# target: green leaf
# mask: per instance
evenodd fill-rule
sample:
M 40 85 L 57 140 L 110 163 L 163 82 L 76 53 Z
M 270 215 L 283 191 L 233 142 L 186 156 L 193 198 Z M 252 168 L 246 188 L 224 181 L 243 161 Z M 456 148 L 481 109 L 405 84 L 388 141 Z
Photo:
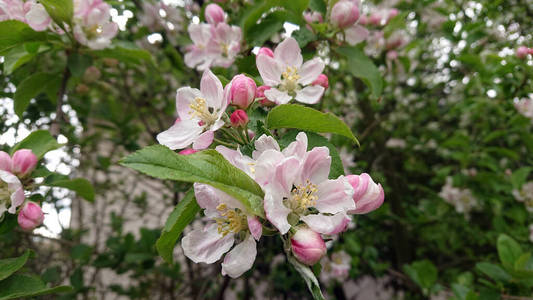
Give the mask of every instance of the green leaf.
M 4 60 L 5 58 L 4 65 L 4 71 L 6 75 L 10 74 L 18 68 L 28 62 L 34 57 L 35 57 L 36 53 L 29 53 L 25 50 L 24 45 L 20 45 L 14 48 L 13 48 L 5 55 Z
M 511 176 L 511 183 L 515 189 L 520 189 L 525 182 L 526 182 L 529 175 L 533 169 L 533 168 L 529 167 L 523 167 L 519 169 L 514 171 Z
M 292 37 L 295 38 L 298 43 L 300 48 L 303 48 L 309 43 L 316 40 L 316 35 L 305 27 L 301 27 L 299 30 L 295 31 L 292 33 Z
M 405 265 L 404 270 L 409 277 L 423 289 L 430 289 L 435 283 L 437 279 L 438 273 L 437 269 L 430 260 L 423 260 L 421 261 L 417 261 L 409 265 Z
M 162 231 L 160 238 L 157 240 L 156 245 L 157 250 L 161 257 L 168 263 L 172 263 L 172 255 L 174 247 L 184 229 L 194 218 L 200 210 L 200 208 L 197 203 L 194 196 L 194 192 L 191 188 L 187 193 L 185 197 L 180 201 L 168 218 Z
M 250 27 L 245 35 L 249 44 L 253 46 L 261 46 L 273 35 L 278 32 L 282 29 L 286 19 L 286 13 L 282 11 L 276 11 L 264 17 L 259 24 L 255 24 Z
M 21 118 L 24 111 L 25 111 L 30 102 L 30 100 L 46 90 L 47 88 L 55 83 L 57 74 L 53 74 L 41 72 L 40 73 L 36 73 L 25 79 L 18 85 L 16 91 L 14 95 L 14 109 L 16 114 Z
M 511 275 L 510 275 L 503 269 L 499 266 L 491 263 L 486 262 L 476 263 L 476 269 L 483 273 L 489 277 L 497 281 L 502 281 L 506 282 L 512 279 Z
M 515 262 L 514 265 L 514 269 L 517 270 L 525 270 L 527 265 L 531 258 L 531 253 L 529 252 L 525 252 L 527 253 L 523 253 Z
M 327 8 L 326 4 L 324 0 L 310 0 L 309 2 L 309 6 L 311 9 L 320 13 L 324 16 L 325 15 L 327 11 Z
M 266 124 L 269 129 L 287 128 L 291 128 L 322 133 L 332 133 L 344 136 L 359 144 L 358 140 L 355 137 L 348 126 L 340 119 L 331 113 L 323 113 L 317 110 L 300 105 L 292 104 L 283 104 L 285 105 L 280 105 L 271 110 L 266 119 Z
M 47 38 L 46 33 L 42 32 L 37 32 L 32 29 L 26 24 L 22 22 L 14 20 L 10 20 L 6 21 L 0 22 L 0 55 L 2 55 L 13 48 L 24 43 L 35 41 L 45 41 Z
M 312 270 L 307 266 L 302 264 L 295 259 L 292 255 L 288 254 L 287 257 L 289 262 L 303 278 L 308 288 L 312 295 L 314 300 L 325 300 L 325 299 L 321 291 L 319 283 L 314 274 Z
M 399 14 L 390 20 L 387 25 L 383 28 L 385 38 L 387 38 L 391 36 L 391 34 L 397 31 L 405 28 L 407 23 L 406 20 L 408 13 L 409 12 L 404 12 L 400 14 Z
M 503 265 L 509 267 L 513 268 L 514 264 L 519 258 L 522 254 L 522 250 L 519 244 L 515 240 L 508 236 L 504 234 L 500 234 L 497 241 L 497 247 L 499 258 Z
M 102 50 L 93 50 L 88 52 L 91 54 L 100 57 L 114 58 L 125 63 L 132 64 L 141 64 L 144 62 L 153 63 L 151 53 L 143 49 L 138 48 L 135 44 L 122 42 L 122 43 L 116 42 L 111 48 L 107 48 Z
M 73 0 L 40 0 L 39 2 L 44 6 L 50 16 L 54 21 L 58 25 L 64 29 L 64 23 L 70 25 L 73 17 Z
M 315 147 L 325 146 L 329 148 L 331 158 L 332 158 L 330 171 L 329 176 L 330 179 L 335 179 L 344 174 L 344 168 L 341 159 L 337 150 L 335 146 L 329 142 L 326 138 L 318 134 L 311 132 L 306 132 L 308 139 L 308 151 Z M 295 130 L 291 130 L 280 139 L 279 144 L 284 148 L 294 141 L 299 131 Z
M 5 279 L 24 266 L 28 258 L 29 258 L 30 252 L 31 251 L 27 250 L 26 251 L 22 256 L 14 258 L 0 259 L 0 281 L 4 280 Z
M 341 47 L 337 49 L 337 52 L 347 58 L 347 70 L 349 73 L 365 82 L 366 85 L 370 87 L 372 95 L 377 98 L 381 96 L 383 89 L 383 81 L 381 75 L 378 68 L 374 64 L 362 51 L 356 48 L 350 47 Z
M 264 216 L 262 201 L 263 201 L 264 194 L 260 186 L 244 172 L 232 165 L 220 154 L 214 150 L 206 150 L 190 155 L 180 155 L 162 145 L 154 145 L 140 150 L 130 155 L 122 160 L 120 164 L 157 178 L 188 182 L 194 183 L 195 182 L 207 184 L 223 191 L 238 200 L 252 213 L 259 216 Z
M 88 67 L 92 65 L 92 59 L 90 56 L 84 55 L 78 53 L 74 53 L 70 55 L 69 54 L 67 64 L 70 71 L 72 75 L 77 77 L 81 77 L 83 76 L 85 71 Z
M 297 16 L 302 16 L 303 11 L 308 7 L 310 0 L 291 0 L 289 1 L 283 1 L 281 2 L 284 7 L 288 10 L 292 12 Z
M 47 186 L 55 187 L 59 187 L 66 188 L 77 193 L 81 197 L 85 199 L 90 202 L 93 202 L 95 194 L 94 189 L 91 183 L 87 180 L 83 178 L 76 178 L 74 179 L 62 179 L 50 181 L 46 180 L 43 184 Z
M 17 219 L 17 215 L 8 213 L 9 212 L 4 212 L 3 217 L 1 214 L 0 217 L 0 235 L 1 235 L 10 231 L 18 225 Z
M 17 274 L 10 277 L 5 280 L 0 281 L 0 300 L 12 299 L 28 297 L 32 297 L 49 294 L 62 293 L 68 292 L 72 291 L 72 288 L 68 286 L 62 286 L 51 288 L 47 287 L 45 283 L 37 277 L 30 276 Z
M 33 132 L 15 146 L 12 151 L 13 153 L 19 149 L 29 149 L 40 159 L 48 152 L 59 148 L 63 145 L 57 143 L 56 139 L 52 137 L 48 130 L 38 130 Z

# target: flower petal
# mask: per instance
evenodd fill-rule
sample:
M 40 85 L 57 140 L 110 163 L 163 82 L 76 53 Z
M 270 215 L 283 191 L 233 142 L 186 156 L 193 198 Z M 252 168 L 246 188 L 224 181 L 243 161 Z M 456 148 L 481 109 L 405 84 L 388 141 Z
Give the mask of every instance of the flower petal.
M 247 219 L 248 227 L 251 233 L 255 240 L 259 240 L 262 234 L 262 225 L 258 218 L 254 216 L 248 216 Z
M 345 38 L 347 43 L 351 45 L 355 45 L 367 39 L 369 35 L 369 31 L 361 25 L 355 24 L 354 25 L 350 27 L 345 30 Z
M 257 254 L 256 243 L 251 235 L 246 239 L 237 245 L 226 255 L 222 264 L 222 275 L 228 275 L 233 278 L 237 278 L 247 271 L 252 267 L 255 260 Z
M 208 106 L 213 108 L 220 109 L 224 105 L 223 101 L 224 97 L 223 87 L 220 81 L 210 70 L 206 70 L 203 74 L 200 84 L 200 90 L 202 94 L 206 99 Z
M 295 141 L 290 143 L 282 152 L 287 157 L 291 156 L 295 156 L 301 159 L 303 159 L 307 151 L 308 144 L 308 140 L 307 136 L 305 132 L 301 132 L 297 134 Z
M 291 227 L 291 226 L 288 222 L 287 218 L 291 210 L 283 204 L 283 196 L 267 193 L 266 192 L 264 200 L 264 207 L 266 218 L 279 230 L 281 234 L 287 233 Z
M 199 206 L 203 209 L 212 211 L 216 211 L 217 207 L 220 203 L 219 199 L 216 193 L 216 189 L 206 184 L 194 183 L 193 188 L 194 186 L 194 191 L 196 200 Z
M 271 150 L 280 151 L 280 149 L 279 145 L 276 140 L 272 137 L 265 134 L 264 134 L 256 140 L 254 146 L 255 144 L 255 149 L 252 154 L 253 159 L 257 160 L 260 155 L 265 151 L 267 150 Z
M 276 103 L 277 104 L 285 104 L 289 102 L 292 98 L 288 93 L 280 91 L 279 90 L 275 88 L 270 88 L 272 89 L 266 90 L 264 91 L 265 97 L 269 100 Z
M 311 60 L 310 60 L 303 64 L 302 68 L 298 71 L 300 78 L 297 82 L 303 85 L 307 85 L 311 83 L 318 78 L 318 77 L 322 72 L 325 66 L 324 62 L 319 58 L 317 57 Z
M 198 125 L 198 121 L 194 120 L 182 120 L 171 127 L 167 130 L 162 132 L 157 135 L 157 139 L 159 143 L 168 147 L 173 150 L 185 148 L 195 141 L 197 137 L 201 134 L 203 130 L 201 126 Z
M 344 211 L 355 209 L 355 204 L 352 198 L 353 194 L 353 189 L 349 183 L 342 176 L 335 180 L 327 180 L 319 184 L 317 193 L 318 199 L 315 208 L 322 213 L 330 213 L 332 214 Z
M 213 223 L 201 229 L 194 230 L 185 235 L 182 240 L 181 245 L 185 255 L 190 259 L 196 263 L 204 262 L 208 264 L 213 263 L 220 259 L 224 253 L 226 253 L 234 245 L 234 237 L 231 233 L 224 236 L 218 233 L 218 227 L 216 223 Z
M 211 26 L 207 24 L 190 24 L 188 28 L 189 35 L 194 44 L 202 45 L 206 45 L 211 39 L 212 35 L 211 34 Z
M 329 149 L 326 147 L 315 147 L 310 151 L 306 153 L 303 161 L 298 183 L 303 184 L 308 180 L 314 184 L 318 184 L 327 180 L 330 170 L 331 162 L 331 158 L 329 155 Z
M 301 50 L 297 42 L 293 37 L 287 38 L 276 47 L 274 51 L 274 59 L 281 62 L 286 66 L 290 66 L 295 67 L 298 69 L 302 66 L 303 58 L 301 54 Z
M 248 157 L 243 155 L 239 150 L 234 150 L 220 145 L 216 147 L 216 151 L 223 155 L 226 160 L 227 160 L 233 165 L 240 169 L 246 173 L 251 177 L 254 177 L 252 169 L 254 161 Z
M 202 98 L 202 94 L 201 94 L 200 90 L 188 87 L 184 87 L 177 90 L 176 97 L 176 107 L 180 120 L 186 120 L 191 119 L 191 115 L 192 109 L 191 111 L 190 104 L 197 98 Z
M 319 233 L 331 235 L 332 234 L 336 234 L 345 230 L 347 226 L 351 219 L 343 212 L 340 212 L 331 216 L 320 214 L 318 214 L 303 216 L 300 219 L 304 222 L 313 230 Z
M 301 90 L 297 91 L 295 99 L 301 103 L 312 104 L 316 104 L 320 100 L 325 89 L 322 86 L 318 85 L 309 85 L 311 86 L 307 86 Z M 266 96 L 266 92 L 265 90 L 265 94 Z
M 193 147 L 192 148 L 196 150 L 200 150 L 205 149 L 210 146 L 213 141 L 214 137 L 214 131 L 208 130 L 203 133 L 196 138 L 193 143 Z
M 263 152 L 256 160 L 257 162 L 254 167 L 255 172 L 254 177 L 260 186 L 264 186 L 272 182 L 276 171 L 277 165 L 285 159 L 285 156 L 280 152 L 272 149 L 268 149 Z
M 261 55 L 256 58 L 256 63 L 258 70 L 265 85 L 270 86 L 276 86 L 280 83 L 281 75 L 283 71 L 279 63 L 274 59 L 265 55 Z

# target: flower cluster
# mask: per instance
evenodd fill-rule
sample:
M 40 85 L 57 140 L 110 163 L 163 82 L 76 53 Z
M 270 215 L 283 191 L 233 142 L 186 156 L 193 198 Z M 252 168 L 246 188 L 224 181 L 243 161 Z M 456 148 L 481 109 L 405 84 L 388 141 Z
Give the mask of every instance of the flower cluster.
M 466 217 L 472 209 L 478 206 L 478 202 L 476 198 L 472 194 L 472 192 L 468 189 L 462 189 L 454 187 L 451 177 L 446 177 L 446 184 L 443 186 L 439 195 L 442 198 L 448 203 L 454 206 L 456 211 L 459 213 L 464 213 Z
M 533 212 L 533 181 L 525 183 L 520 190 L 513 190 L 512 193 L 515 199 L 520 202 L 523 202 L 526 208 L 529 212 Z
M 177 30 L 180 28 L 183 21 L 183 18 L 180 11 L 174 7 L 168 5 L 162 2 L 158 2 L 154 4 L 147 1 L 142 1 L 142 13 L 139 17 L 139 21 L 151 31 L 158 31 L 162 29 L 169 30 L 167 31 Z
M 11 20 L 17 20 L 28 24 L 33 29 L 36 31 L 45 31 L 50 25 L 52 20 L 43 5 L 35 1 L 31 0 L 25 2 L 21 0 L 0 0 L 0 21 Z
M 205 70 L 211 67 L 227 67 L 231 66 L 240 50 L 242 37 L 242 33 L 240 27 L 227 24 L 225 14 L 221 7 L 216 4 L 209 4 L 205 10 L 205 18 L 208 23 L 190 24 L 188 29 L 189 35 L 193 43 L 186 48 L 186 53 L 184 57 L 185 64 L 191 68 L 195 68 L 199 70 Z
M 533 55 L 533 48 L 529 48 L 524 46 L 519 46 L 516 51 L 516 55 L 519 59 L 523 59 L 527 58 L 528 55 Z
M 532 120 L 533 120 L 533 99 L 529 99 L 525 98 L 514 103 L 514 105 L 518 112 L 524 116 Z
M 6 211 L 11 214 L 16 214 L 18 209 L 18 223 L 23 230 L 32 230 L 43 223 L 44 215 L 39 205 L 29 201 L 24 205 L 25 199 L 24 187 L 21 181 L 26 179 L 35 168 L 38 160 L 31 150 L 25 149 L 20 149 L 15 152 L 12 157 L 6 152 L 0 151 L 0 218 Z
M 348 278 L 351 267 L 351 261 L 352 259 L 350 255 L 344 251 L 341 251 L 332 253 L 331 258 L 325 256 L 321 261 L 322 270 L 320 274 L 320 277 L 323 282 L 329 282 L 337 280 L 337 281 L 341 282 Z
M 118 25 L 110 20 L 110 5 L 100 0 L 74 0 L 74 11 L 73 30 L 76 40 L 80 43 L 92 49 L 103 49 L 110 46 L 111 40 L 118 32 Z

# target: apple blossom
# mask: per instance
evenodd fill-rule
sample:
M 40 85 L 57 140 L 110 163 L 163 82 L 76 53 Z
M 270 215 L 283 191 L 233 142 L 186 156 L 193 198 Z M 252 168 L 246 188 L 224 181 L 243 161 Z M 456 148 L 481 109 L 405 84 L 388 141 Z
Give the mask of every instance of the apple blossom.
M 177 110 L 180 120 L 167 130 L 158 134 L 157 139 L 160 143 L 174 150 L 181 149 L 193 144 L 193 149 L 205 149 L 211 144 L 214 138 L 214 132 L 223 126 L 225 121 L 220 120 L 225 111 L 228 104 L 228 90 L 224 91 L 220 81 L 209 69 L 203 73 L 200 85 L 200 90 L 189 87 L 184 87 L 177 90 L 176 103 Z
M 528 48 L 524 46 L 519 46 L 516 51 L 516 55 L 519 59 L 523 59 L 526 58 L 529 52 L 529 50 Z
M 184 57 L 185 64 L 189 67 L 192 68 L 196 67 L 199 70 L 204 70 L 208 69 L 212 62 L 211 58 L 207 52 L 207 48 L 212 36 L 211 29 L 211 25 L 207 24 L 190 24 L 188 28 L 188 32 L 190 37 L 193 42 L 193 45 L 189 45 L 186 49 L 186 53 Z
M 342 282 L 348 278 L 352 259 L 350 255 L 344 251 L 341 251 L 332 253 L 331 258 L 325 257 L 321 260 L 322 270 L 320 274 L 321 280 L 325 282 L 335 280 Z
M 6 211 L 15 215 L 17 207 L 23 204 L 25 197 L 23 187 L 20 181 L 16 176 L 9 172 L 0 169 L 0 216 Z
M 40 206 L 33 202 L 27 202 L 21 210 L 18 215 L 17 220 L 19 225 L 23 230 L 30 231 L 42 224 L 44 219 L 44 215 Z
M 118 33 L 118 25 L 110 20 L 110 6 L 101 0 L 74 0 L 74 27 L 73 29 L 74 35 L 77 41 L 86 46 L 93 49 L 103 49 L 107 47 L 111 44 L 111 39 Z
M 207 48 L 208 55 L 212 56 L 212 66 L 228 67 L 232 65 L 236 57 L 240 50 L 240 46 L 242 38 L 242 32 L 240 27 L 226 24 L 227 23 L 219 23 L 216 25 L 212 25 L 211 28 L 212 35 Z
M 245 111 L 241 109 L 237 109 L 231 114 L 230 119 L 231 123 L 233 127 L 244 127 L 249 121 L 249 119 Z
M 297 229 L 296 228 L 296 233 L 290 238 L 292 252 L 297 259 L 302 263 L 308 265 L 313 265 L 316 263 L 326 254 L 327 250 L 325 243 L 320 234 L 306 227 L 302 227 Z
M 12 157 L 12 172 L 17 175 L 21 176 L 25 176 L 32 172 L 35 168 L 38 160 L 36 155 L 32 151 L 28 149 L 20 149 L 15 152 Z
M 185 255 L 196 263 L 202 262 L 209 264 L 216 262 L 226 253 L 222 266 L 222 274 L 234 278 L 238 277 L 251 268 L 257 254 L 256 241 L 262 236 L 262 225 L 256 217 L 248 213 L 239 201 L 223 192 L 208 185 L 195 183 L 194 187 L 195 195 L 198 205 L 203 209 L 206 217 L 214 221 L 203 228 L 194 230 L 184 236 L 181 244 Z
M 328 179 L 331 162 L 328 147 L 316 147 L 307 152 L 308 143 L 306 134 L 302 132 L 297 135 L 296 140 L 280 152 L 277 143 L 266 138 L 261 140 L 262 147 L 258 149 L 257 145 L 252 157 L 258 161 L 255 167 L 255 179 L 265 190 L 264 208 L 267 219 L 283 234 L 287 233 L 291 227 L 297 225 L 299 221 L 303 221 L 314 231 L 324 234 L 335 234 L 344 230 L 351 219 L 345 213 L 356 208 L 353 199 L 353 189 L 343 176 L 333 180 Z
M 381 184 L 376 184 L 372 179 L 367 173 L 363 173 L 360 175 L 347 175 L 346 179 L 353 188 L 354 189 L 353 200 L 355 204 L 356 209 L 348 212 L 351 214 L 365 214 L 377 209 L 383 204 L 384 198 L 384 191 Z
M 243 74 L 240 74 L 233 77 L 230 92 L 230 98 L 231 104 L 237 106 L 242 109 L 248 108 L 250 104 L 252 104 L 255 98 L 256 91 L 257 87 L 255 81 L 248 77 Z
M 312 82 L 313 85 L 319 85 L 323 87 L 325 88 L 323 89 L 328 89 L 329 85 L 329 81 L 327 75 L 323 74 L 320 74 L 315 81 Z
M 51 19 L 43 5 L 32 0 L 24 2 L 20 0 L 0 0 L 0 21 L 11 20 L 17 20 L 28 24 L 34 31 L 45 31 L 51 23 Z
M 266 47 L 261 47 L 258 52 L 257 56 L 262 55 L 266 55 L 273 58 L 274 57 L 274 53 L 273 52 L 270 48 Z
M 345 40 L 348 44 L 353 45 L 355 45 L 367 39 L 369 35 L 369 31 L 367 29 L 362 26 L 358 24 L 355 24 L 345 29 L 344 34 Z
M 205 8 L 205 19 L 209 24 L 216 25 L 219 23 L 223 23 L 225 20 L 225 14 L 223 10 L 219 5 L 212 3 Z
M 266 55 L 259 55 L 256 59 L 257 67 L 265 84 L 272 87 L 264 92 L 267 99 L 278 104 L 283 104 L 287 103 L 293 98 L 300 102 L 308 104 L 313 104 L 318 102 L 322 96 L 324 88 L 320 86 L 311 84 L 322 72 L 324 68 L 324 62 L 319 58 L 315 58 L 303 64 L 303 58 L 297 42 L 294 38 L 290 37 L 279 44 L 274 51 L 274 57 L 270 57 Z
M 454 206 L 456 211 L 459 213 L 463 213 L 468 217 L 468 213 L 478 205 L 477 199 L 473 196 L 471 191 L 468 189 L 462 189 L 454 187 L 451 177 L 446 177 L 446 184 L 442 188 L 439 194 L 440 197 L 450 204 Z
M 321 14 L 318 12 L 315 11 L 311 12 L 304 12 L 303 15 L 304 18 L 307 23 L 321 23 L 323 22 L 323 18 Z
M 514 105 L 518 112 L 524 116 L 532 120 L 533 120 L 533 99 L 530 99 L 524 98 L 514 103 Z
M 331 11 L 331 16 L 330 16 L 332 24 L 337 27 L 342 29 L 350 26 L 354 24 L 359 18 L 359 10 L 358 5 L 354 1 L 346 0 L 341 0 L 334 5 Z

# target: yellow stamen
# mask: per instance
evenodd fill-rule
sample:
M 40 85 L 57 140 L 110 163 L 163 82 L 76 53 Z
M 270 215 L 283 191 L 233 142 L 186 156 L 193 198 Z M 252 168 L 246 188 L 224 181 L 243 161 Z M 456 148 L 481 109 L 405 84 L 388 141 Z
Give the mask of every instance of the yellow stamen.
M 197 97 L 191 102 L 189 106 L 191 110 L 189 113 L 192 117 L 197 117 L 207 125 L 211 125 L 215 123 L 217 119 L 216 111 L 210 112 L 205 99 L 203 98 Z
M 281 89 L 291 93 L 295 92 L 298 88 L 298 81 L 300 78 L 297 68 L 295 67 L 287 66 L 286 71 L 282 73 L 282 78 Z
M 226 204 L 223 203 L 218 205 L 216 209 L 220 212 L 221 217 L 214 220 L 217 222 L 218 228 L 218 233 L 224 236 L 232 232 L 237 233 L 247 228 L 247 219 L 245 215 L 237 209 L 231 209 L 233 210 L 228 209 Z
M 306 184 L 297 186 L 291 191 L 291 195 L 287 202 L 287 206 L 295 212 L 299 214 L 303 214 L 310 207 L 315 206 L 318 199 L 318 197 L 316 194 L 318 191 L 317 185 L 313 184 L 308 180 L 307 180 Z

